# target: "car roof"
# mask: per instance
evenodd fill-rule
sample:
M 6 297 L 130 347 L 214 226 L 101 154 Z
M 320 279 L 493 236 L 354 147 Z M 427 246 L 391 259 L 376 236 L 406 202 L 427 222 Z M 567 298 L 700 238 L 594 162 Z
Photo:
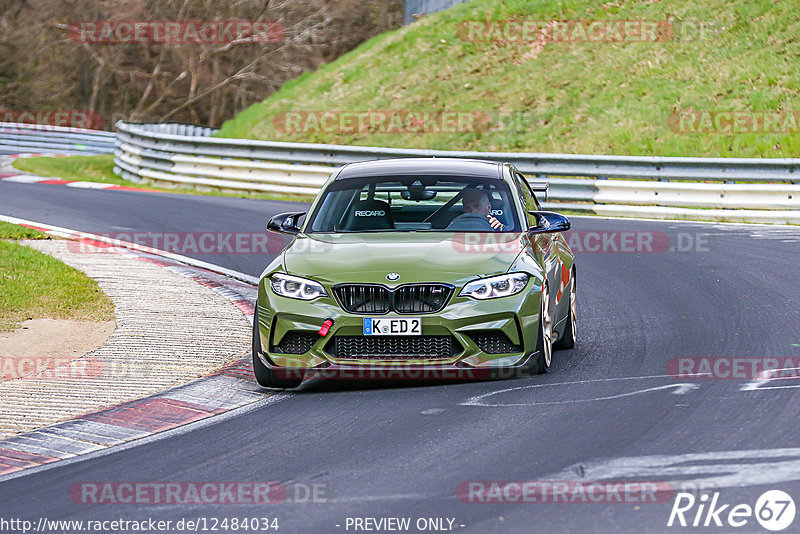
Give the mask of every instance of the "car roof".
M 451 158 L 398 158 L 352 163 L 341 168 L 335 179 L 338 180 L 378 176 L 434 175 L 474 177 L 503 180 L 502 168 L 504 164 L 492 161 Z

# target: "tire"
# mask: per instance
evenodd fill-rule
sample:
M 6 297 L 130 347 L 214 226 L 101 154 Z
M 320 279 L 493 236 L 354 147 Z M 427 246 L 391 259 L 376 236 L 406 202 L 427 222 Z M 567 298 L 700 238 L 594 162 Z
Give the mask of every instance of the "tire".
M 258 355 L 261 351 L 261 344 L 258 326 L 258 310 L 256 306 L 255 313 L 253 319 L 253 338 L 252 342 L 253 362 L 253 370 L 257 381 L 262 387 L 287 389 L 299 386 L 303 379 L 302 377 L 298 378 L 280 378 L 269 368 L 263 364 Z
M 546 373 L 551 364 L 553 347 L 552 343 L 553 329 L 552 331 L 553 323 L 550 306 L 550 298 L 548 286 L 545 283 L 542 290 L 541 306 L 538 337 L 535 357 L 529 365 L 528 370 L 529 374 L 541 374 Z
M 572 349 L 575 344 L 577 334 L 576 287 L 575 266 L 570 273 L 572 278 L 569 296 L 568 314 L 564 330 L 564 335 L 553 345 L 554 349 L 562 350 L 563 349 Z

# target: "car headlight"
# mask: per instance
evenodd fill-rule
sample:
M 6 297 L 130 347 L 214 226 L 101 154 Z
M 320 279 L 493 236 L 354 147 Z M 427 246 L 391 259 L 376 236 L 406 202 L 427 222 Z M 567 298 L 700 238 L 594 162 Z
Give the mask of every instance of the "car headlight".
M 328 295 L 323 286 L 315 281 L 281 273 L 274 273 L 270 279 L 270 285 L 274 293 L 278 295 L 290 298 L 304 300 L 311 300 Z
M 489 278 L 481 279 L 472 281 L 465 285 L 459 296 L 466 296 L 481 300 L 491 299 L 513 295 L 522 291 L 526 286 L 529 279 L 529 275 L 521 272 L 515 272 Z

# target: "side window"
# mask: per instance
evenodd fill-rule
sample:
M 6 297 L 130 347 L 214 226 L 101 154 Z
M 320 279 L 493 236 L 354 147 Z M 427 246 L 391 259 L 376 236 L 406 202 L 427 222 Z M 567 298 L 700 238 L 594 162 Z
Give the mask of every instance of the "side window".
M 515 183 L 520 193 L 521 200 L 524 202 L 526 212 L 526 216 L 529 226 L 537 226 L 537 221 L 536 217 L 527 212 L 534 211 L 540 211 L 541 208 L 536 198 L 527 182 L 521 174 L 515 172 Z

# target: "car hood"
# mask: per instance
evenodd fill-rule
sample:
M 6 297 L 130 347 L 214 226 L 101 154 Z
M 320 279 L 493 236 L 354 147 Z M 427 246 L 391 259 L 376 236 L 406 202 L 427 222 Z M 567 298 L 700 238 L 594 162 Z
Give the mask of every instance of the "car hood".
M 519 254 L 521 234 L 503 233 L 470 234 L 449 232 L 394 232 L 386 233 L 330 234 L 299 235 L 284 251 L 284 266 L 289 273 L 314 278 L 323 282 L 338 283 L 347 282 L 380 283 L 386 284 L 388 273 L 397 273 L 401 277 L 392 283 L 398 284 L 427 281 L 456 283 L 462 280 L 506 272 Z

